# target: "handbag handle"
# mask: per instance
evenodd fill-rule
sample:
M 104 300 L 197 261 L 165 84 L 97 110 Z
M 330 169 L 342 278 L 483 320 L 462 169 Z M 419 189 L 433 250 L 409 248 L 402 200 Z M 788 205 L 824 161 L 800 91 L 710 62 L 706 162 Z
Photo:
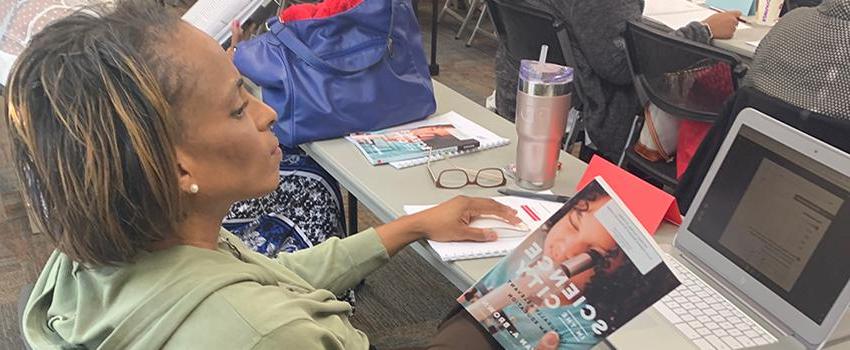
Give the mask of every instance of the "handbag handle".
M 309 65 L 317 69 L 332 73 L 338 75 L 352 75 L 368 69 L 381 63 L 386 56 L 391 53 L 393 44 L 392 35 L 395 14 L 394 5 L 395 0 L 387 0 L 389 3 L 390 19 L 386 39 L 386 44 L 381 55 L 373 62 L 368 63 L 362 67 L 351 69 L 340 68 L 330 64 L 317 55 L 298 38 L 294 31 L 283 23 L 278 22 L 272 29 L 276 37 L 281 43 L 292 51 Z

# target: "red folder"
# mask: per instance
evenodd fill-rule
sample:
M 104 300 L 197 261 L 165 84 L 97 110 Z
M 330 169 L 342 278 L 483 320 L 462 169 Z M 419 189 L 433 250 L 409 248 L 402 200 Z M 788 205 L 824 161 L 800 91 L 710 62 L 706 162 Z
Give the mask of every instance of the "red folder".
M 576 188 L 577 191 L 582 188 L 596 176 L 601 176 L 619 196 L 650 234 L 654 234 L 664 219 L 679 226 L 682 220 L 675 198 L 671 195 L 598 156 L 594 156 L 591 160 Z

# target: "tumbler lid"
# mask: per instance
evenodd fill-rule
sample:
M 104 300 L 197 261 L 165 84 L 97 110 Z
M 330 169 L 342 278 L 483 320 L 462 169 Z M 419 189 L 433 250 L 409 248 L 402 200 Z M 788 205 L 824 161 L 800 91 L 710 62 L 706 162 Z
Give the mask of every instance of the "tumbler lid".
M 570 85 L 573 80 L 573 68 L 551 63 L 543 63 L 533 60 L 522 60 L 520 65 L 519 80 L 519 90 L 525 93 L 536 96 L 558 96 L 565 95 L 571 92 Z

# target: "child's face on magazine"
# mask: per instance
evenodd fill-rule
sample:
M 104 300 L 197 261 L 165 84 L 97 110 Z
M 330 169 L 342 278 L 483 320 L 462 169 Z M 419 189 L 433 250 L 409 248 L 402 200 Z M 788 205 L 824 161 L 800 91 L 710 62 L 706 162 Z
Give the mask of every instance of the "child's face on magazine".
M 557 265 L 577 255 L 593 249 L 604 255 L 617 248 L 617 244 L 602 224 L 597 220 L 595 213 L 603 206 L 610 201 L 610 197 L 602 196 L 592 201 L 584 201 L 565 214 L 563 218 L 551 228 L 545 240 L 544 247 L 544 254 L 549 256 Z M 611 268 L 616 268 L 619 264 L 612 262 Z M 591 276 L 581 276 L 587 278 Z

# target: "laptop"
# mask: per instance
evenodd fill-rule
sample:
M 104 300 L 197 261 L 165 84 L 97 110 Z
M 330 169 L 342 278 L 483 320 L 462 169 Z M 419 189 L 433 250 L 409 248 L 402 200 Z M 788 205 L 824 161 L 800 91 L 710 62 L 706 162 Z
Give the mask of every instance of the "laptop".
M 820 349 L 844 316 L 850 300 L 850 155 L 843 152 L 751 108 L 742 110 L 725 139 L 680 228 L 667 259 L 683 284 L 619 333 L 611 337 L 614 344 L 624 346 L 650 343 L 652 349 Z

